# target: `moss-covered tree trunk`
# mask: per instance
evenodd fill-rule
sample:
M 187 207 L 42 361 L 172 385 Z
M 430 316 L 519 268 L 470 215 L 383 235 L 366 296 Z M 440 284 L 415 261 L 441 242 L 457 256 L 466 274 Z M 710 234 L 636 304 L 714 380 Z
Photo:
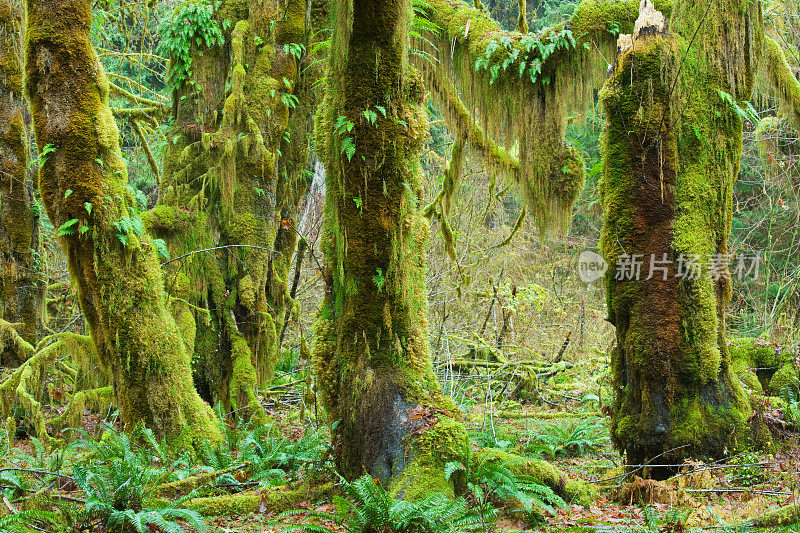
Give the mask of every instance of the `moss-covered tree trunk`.
M 38 215 L 34 210 L 32 190 L 27 175 L 28 151 L 28 130 L 25 122 L 26 106 L 23 94 L 23 73 L 25 10 L 20 0 L 0 0 L 0 320 L 8 324 L 0 327 L 0 366 L 17 367 L 26 357 L 4 329 L 13 327 L 23 340 L 34 345 L 41 319 L 43 296 L 43 285 L 38 275 Z
M 326 280 L 328 289 L 318 323 L 315 356 L 318 387 L 330 421 L 336 423 L 332 436 L 338 469 L 350 480 L 366 472 L 383 481 L 394 480 L 396 490 L 408 497 L 447 486 L 441 469 L 445 461 L 466 455 L 469 443 L 463 425 L 453 418 L 453 402 L 441 394 L 430 362 L 425 284 L 425 252 L 429 230 L 427 222 L 421 215 L 422 189 L 418 155 L 428 127 L 424 104 L 425 94 L 420 74 L 408 64 L 408 28 L 411 0 L 389 0 L 380 2 L 341 0 L 333 3 L 335 25 L 327 83 L 327 93 L 317 120 L 317 148 L 323 152 L 327 175 L 323 246 L 327 265 Z
M 256 393 L 273 375 L 280 333 L 287 308 L 292 306 L 286 283 L 297 238 L 293 220 L 305 189 L 305 174 L 312 123 L 314 69 L 307 70 L 306 46 L 311 37 L 306 18 L 320 24 L 326 15 L 319 3 L 304 0 L 243 2 L 231 0 L 222 3 L 214 17 L 226 29 L 224 44 L 194 47 L 191 77 L 183 80 L 174 95 L 174 121 L 164 167 L 159 204 L 148 217 L 148 226 L 168 242 L 172 256 L 207 248 L 223 248 L 175 262 L 167 269 L 167 290 L 175 297 L 174 311 L 194 334 L 186 337 L 187 344 L 196 352 L 195 381 L 204 397 L 243 417 L 265 418 Z
M 609 320 L 616 326 L 617 345 L 612 354 L 615 393 L 612 438 L 631 464 L 641 464 L 658 456 L 658 463 L 673 463 L 685 456 L 718 457 L 737 443 L 750 409 L 740 384 L 730 370 L 725 335 L 725 310 L 731 294 L 730 270 L 724 261 L 731 222 L 732 187 L 738 173 L 742 144 L 742 121 L 737 105 L 750 100 L 762 44 L 760 5 L 747 2 L 705 2 L 682 0 L 676 2 L 667 33 L 649 25 L 617 59 L 615 67 L 601 94 L 607 116 L 604 137 L 604 176 L 601 189 L 605 220 L 600 244 L 610 267 L 606 276 Z
M 34 128 L 42 162 L 38 183 L 48 215 L 59 232 L 71 274 L 76 282 L 80 304 L 102 364 L 111 370 L 116 403 L 127 429 L 140 422 L 153 429 L 157 436 L 195 444 L 203 440 L 218 441 L 220 436 L 213 414 L 196 393 L 192 383 L 190 357 L 175 321 L 168 311 L 157 251 L 132 207 L 134 202 L 127 188 L 127 171 L 120 152 L 118 131 L 108 104 L 109 83 L 90 42 L 91 9 L 89 0 L 28 0 L 26 87 L 31 104 Z

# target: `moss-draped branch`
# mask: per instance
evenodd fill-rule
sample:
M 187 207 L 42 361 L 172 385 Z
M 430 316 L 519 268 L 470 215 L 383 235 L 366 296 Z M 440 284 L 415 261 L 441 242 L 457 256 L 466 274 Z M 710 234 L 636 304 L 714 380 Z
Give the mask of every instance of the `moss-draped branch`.
M 638 14 L 638 2 L 584 0 L 569 19 L 536 35 L 504 30 L 486 13 L 462 1 L 429 0 L 424 11 L 439 32 L 415 44 L 426 49 L 419 63 L 441 106 L 449 126 L 465 136 L 487 159 L 492 168 L 514 181 L 526 198 L 534 218 L 542 229 L 567 226 L 571 207 L 583 186 L 584 164 L 581 154 L 564 139 L 568 114 L 592 99 L 591 91 L 601 85 L 616 49 L 616 35 L 622 31 L 631 31 Z M 659 1 L 659 9 L 669 12 L 671 4 Z M 492 138 L 503 138 L 503 149 Z

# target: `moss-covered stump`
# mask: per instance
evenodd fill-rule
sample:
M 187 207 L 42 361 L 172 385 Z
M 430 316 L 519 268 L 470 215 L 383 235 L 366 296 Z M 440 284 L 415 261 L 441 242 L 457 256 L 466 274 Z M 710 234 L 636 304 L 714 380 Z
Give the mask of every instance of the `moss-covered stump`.
M 199 513 L 203 516 L 238 516 L 253 513 L 263 513 L 267 512 L 280 513 L 295 508 L 301 501 L 318 499 L 331 493 L 334 489 L 334 485 L 330 483 L 311 487 L 304 485 L 294 487 L 287 485 L 279 487 L 273 487 L 257 491 L 251 491 L 234 494 L 202 498 L 196 498 L 189 501 L 186 507 Z
M 609 320 L 615 325 L 618 342 L 611 355 L 615 392 L 612 440 L 632 464 L 642 464 L 660 455 L 659 462 L 674 463 L 687 456 L 719 457 L 743 436 L 750 408 L 741 385 L 732 372 L 725 336 L 725 310 L 731 294 L 731 274 L 724 260 L 730 230 L 732 186 L 738 172 L 742 143 L 742 121 L 735 106 L 751 97 L 762 35 L 760 6 L 743 3 L 713 5 L 693 42 L 693 35 L 707 5 L 687 0 L 675 3 L 669 33 L 650 28 L 621 53 L 601 95 L 606 112 L 604 139 L 604 177 L 600 186 L 605 219 L 600 245 L 610 267 L 606 277 Z M 733 34 L 724 43 L 719 36 Z
M 134 201 L 127 187 L 127 170 L 120 151 L 119 134 L 108 103 L 109 83 L 90 42 L 91 9 L 89 0 L 28 0 L 26 84 L 41 161 L 39 187 L 47 213 L 59 233 L 71 275 L 76 281 L 79 301 L 102 365 L 112 371 L 115 402 L 127 429 L 142 421 L 161 439 L 180 439 L 188 445 L 222 439 L 211 408 L 203 403 L 193 387 L 189 354 L 172 315 L 168 311 L 157 250 L 133 208 Z
M 0 0 L 0 320 L 10 326 L 25 342 L 35 345 L 41 320 L 44 290 L 43 278 L 39 276 L 36 259 L 39 248 L 39 218 L 34 206 L 30 181 L 27 177 L 28 157 L 28 132 L 24 117 L 26 106 L 23 93 L 23 59 L 25 24 L 25 8 L 21 0 Z M 30 355 L 0 324 L 0 366 L 16 368 Z

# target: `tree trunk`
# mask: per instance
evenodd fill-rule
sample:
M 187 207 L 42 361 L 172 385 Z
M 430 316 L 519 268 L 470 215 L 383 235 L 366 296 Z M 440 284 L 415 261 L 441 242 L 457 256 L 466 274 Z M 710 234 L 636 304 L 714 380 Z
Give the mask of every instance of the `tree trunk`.
M 464 460 L 470 447 L 464 426 L 453 417 L 457 410 L 452 401 L 441 393 L 430 362 L 425 284 L 425 252 L 429 231 L 427 221 L 421 216 L 422 188 L 418 155 L 428 127 L 424 104 L 425 94 L 420 74 L 408 65 L 408 26 L 411 14 L 411 0 L 388 0 L 380 2 L 340 0 L 334 3 L 334 34 L 330 57 L 327 94 L 317 116 L 317 147 L 324 155 L 327 174 L 323 247 L 327 265 L 325 274 L 328 291 L 318 320 L 315 353 L 318 387 L 330 421 L 336 423 L 332 434 L 337 468 L 349 480 L 366 473 L 384 482 L 392 480 L 394 490 L 410 499 L 433 490 L 447 491 L 442 466 L 451 459 Z
M 34 128 L 42 162 L 38 183 L 48 215 L 58 230 L 71 274 L 76 281 L 79 301 L 102 364 L 111 370 L 116 403 L 127 429 L 141 421 L 161 438 L 177 439 L 189 446 L 205 441 L 218 442 L 221 438 L 213 413 L 202 401 L 192 386 L 190 358 L 174 318 L 167 312 L 163 278 L 155 248 L 133 207 L 134 201 L 127 188 L 127 173 L 119 145 L 119 134 L 107 101 L 109 83 L 90 42 L 91 12 L 89 0 L 28 0 L 27 92 L 31 103 Z
M 721 2 L 704 3 L 686 0 L 676 3 L 669 27 L 674 34 L 648 23 L 616 61 L 615 68 L 601 95 L 606 112 L 604 139 L 604 176 L 601 189 L 605 220 L 600 245 L 610 267 L 606 275 L 609 320 L 616 326 L 617 345 L 612 354 L 615 393 L 612 438 L 617 447 L 626 453 L 628 464 L 642 464 L 658 457 L 657 463 L 675 463 L 685 457 L 716 458 L 740 442 L 750 409 L 742 387 L 729 368 L 724 315 L 731 291 L 730 269 L 723 261 L 715 272 L 709 262 L 726 255 L 731 222 L 732 187 L 738 172 L 742 146 L 742 121 L 733 102 L 750 100 L 761 47 L 761 13 L 758 3 L 733 7 Z M 700 269 L 695 279 L 688 261 L 697 256 Z M 652 6 L 640 14 L 640 22 L 653 15 Z
M 24 6 L 17 0 L 0 0 L 0 319 L 12 327 L 26 342 L 35 345 L 41 320 L 44 286 L 38 275 L 39 226 L 38 214 L 34 209 L 33 195 L 27 175 L 28 153 L 28 130 L 25 119 L 26 107 L 23 95 L 23 72 L 25 13 Z M 16 343 L 8 342 L 7 335 L 0 329 L 0 366 L 17 368 L 26 358 Z
M 176 140 L 167 150 L 159 204 L 148 217 L 149 228 L 168 241 L 172 255 L 180 255 L 204 248 L 230 247 L 192 256 L 171 265 L 167 272 L 167 290 L 182 301 L 175 310 L 196 325 L 196 337 L 186 341 L 196 352 L 195 379 L 202 396 L 245 418 L 255 417 L 262 421 L 265 415 L 257 396 L 257 389 L 273 377 L 279 338 L 287 306 L 291 306 L 286 284 L 297 239 L 293 220 L 305 190 L 305 174 L 313 113 L 313 68 L 300 75 L 308 60 L 303 51 L 310 38 L 305 23 L 310 2 L 304 0 L 243 2 L 225 1 L 214 16 L 220 21 L 230 21 L 223 45 L 195 47 L 192 76 L 176 89 L 174 104 L 175 119 L 170 137 Z M 187 303 L 202 310 L 193 316 Z M 315 13 L 314 22 L 324 19 L 324 14 Z

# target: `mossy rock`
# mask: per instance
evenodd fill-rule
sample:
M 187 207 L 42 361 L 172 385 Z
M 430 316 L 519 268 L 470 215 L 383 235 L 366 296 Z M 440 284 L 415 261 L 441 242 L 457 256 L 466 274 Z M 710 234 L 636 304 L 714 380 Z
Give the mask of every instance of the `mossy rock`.
M 745 338 L 732 339 L 729 342 L 729 352 L 733 361 L 740 360 L 756 368 L 776 368 L 785 363 L 789 360 L 790 356 L 779 347 L 775 347 L 764 337 Z
M 763 394 L 763 387 L 756 374 L 748 363 L 744 359 L 738 358 L 740 359 L 734 359 L 731 364 L 731 370 L 747 389 L 759 394 Z

